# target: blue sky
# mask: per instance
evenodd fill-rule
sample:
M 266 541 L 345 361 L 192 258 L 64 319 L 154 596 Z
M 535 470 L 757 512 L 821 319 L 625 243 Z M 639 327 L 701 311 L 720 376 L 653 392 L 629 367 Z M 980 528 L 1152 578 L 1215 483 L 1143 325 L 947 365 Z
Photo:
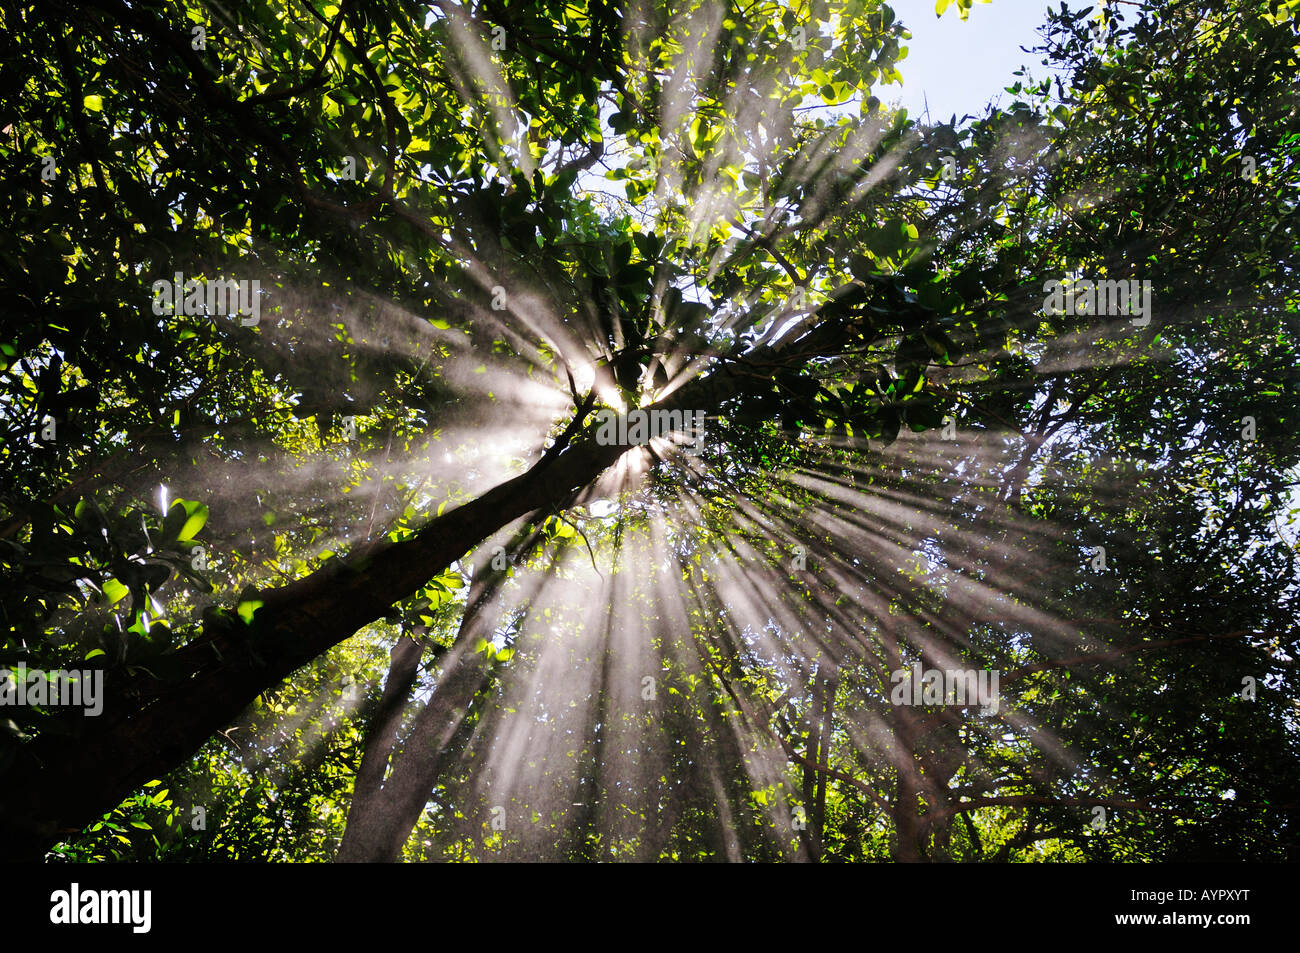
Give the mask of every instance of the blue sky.
M 1020 46 L 1031 47 L 1039 43 L 1038 29 L 1045 20 L 1046 0 L 994 0 L 988 5 L 977 3 L 963 22 L 954 4 L 940 19 L 936 17 L 934 0 L 894 0 L 889 4 L 912 34 L 907 58 L 897 65 L 905 84 L 877 88 L 876 95 L 889 105 L 898 99 L 911 117 L 919 117 L 927 100 L 933 121 L 945 121 L 955 112 L 959 120 L 964 112 L 978 114 L 989 100 L 1002 96 L 1005 106 L 1012 98 L 1002 90 L 1015 81 L 1014 71 L 1022 65 L 1034 67 L 1036 75 L 1042 75 L 1041 57 L 1023 52 Z

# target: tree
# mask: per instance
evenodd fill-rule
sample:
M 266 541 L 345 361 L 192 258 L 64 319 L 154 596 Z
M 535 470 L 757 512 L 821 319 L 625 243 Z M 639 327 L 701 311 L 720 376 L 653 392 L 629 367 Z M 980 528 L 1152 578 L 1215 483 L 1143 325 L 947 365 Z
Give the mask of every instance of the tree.
M 199 769 L 232 722 L 255 728 L 251 766 L 283 762 L 296 807 L 268 826 L 263 802 L 232 811 L 269 854 L 322 803 L 343 860 L 395 859 L 427 840 L 426 855 L 514 849 L 524 856 L 1020 858 L 1033 851 L 1068 856 L 1288 854 L 1291 720 L 1295 553 L 1277 521 L 1292 505 L 1295 429 L 1295 2 L 1149 2 L 1136 11 L 1050 12 L 1043 52 L 1056 78 L 1016 85 L 1017 103 L 969 122 L 920 123 L 880 103 L 908 34 L 880 2 L 662 6 L 364 2 L 159 6 L 97 2 L 4 5 L 3 79 L 25 97 L 7 110 L 0 156 L 10 229 L 0 258 L 13 305 L 3 333 L 5 665 L 104 672 L 103 714 L 16 707 L 1 752 L 0 833 L 18 856 L 37 857 L 127 803 L 160 810 L 151 782 Z M 1000 712 L 893 704 L 891 677 L 915 664 L 1002 673 Z M 702 455 L 683 454 L 680 433 L 607 442 L 604 411 L 706 415 Z M 311 699 L 335 688 L 340 645 L 360 632 L 374 682 L 339 724 Z M 1098 314 L 1096 289 L 1077 280 L 1133 283 L 1151 311 Z M 569 717 L 537 686 L 547 669 L 578 678 Z M 324 746 L 275 741 L 277 718 L 306 718 Z M 586 601 L 569 581 L 583 555 L 607 600 Z M 1057 314 L 1045 293 L 1054 280 L 1076 306 Z M 211 291 L 221 279 L 246 282 L 239 302 Z M 238 788 L 231 764 L 208 762 L 222 786 Z M 392 648 L 382 691 L 375 647 Z

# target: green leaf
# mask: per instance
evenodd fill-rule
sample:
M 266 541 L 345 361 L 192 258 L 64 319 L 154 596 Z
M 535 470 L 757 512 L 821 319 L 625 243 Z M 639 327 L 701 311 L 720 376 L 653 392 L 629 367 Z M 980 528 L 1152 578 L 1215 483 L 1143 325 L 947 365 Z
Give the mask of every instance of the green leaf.
M 460 589 L 465 585 L 463 577 L 458 573 L 449 571 L 442 574 L 432 580 L 432 582 L 449 590 Z
M 195 501 L 177 500 L 178 504 L 183 506 L 188 515 L 177 536 L 177 541 L 184 542 L 193 540 L 195 536 L 205 525 L 209 515 L 209 510 L 207 506 Z
M 119 602 L 127 595 L 129 591 L 128 587 L 116 579 L 112 578 L 105 582 L 102 588 L 105 595 L 109 600 L 109 605 L 114 605 Z
M 247 600 L 239 603 L 237 607 L 237 613 L 246 624 L 252 625 L 254 615 L 257 610 L 264 605 L 264 600 Z

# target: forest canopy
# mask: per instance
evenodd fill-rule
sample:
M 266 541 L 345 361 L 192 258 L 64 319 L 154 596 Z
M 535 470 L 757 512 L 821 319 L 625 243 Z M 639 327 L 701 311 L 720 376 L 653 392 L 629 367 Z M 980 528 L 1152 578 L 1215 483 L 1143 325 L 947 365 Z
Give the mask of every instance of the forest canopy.
M 0 283 L 0 841 L 7 859 L 62 861 L 454 861 L 458 860 L 1055 861 L 1296 859 L 1298 434 L 1299 0 L 1147 0 L 1045 8 L 1038 43 L 996 107 L 944 120 L 890 105 L 907 79 L 908 17 L 980 17 L 971 0 L 898 6 L 877 1 L 415 0 L 0 0 Z

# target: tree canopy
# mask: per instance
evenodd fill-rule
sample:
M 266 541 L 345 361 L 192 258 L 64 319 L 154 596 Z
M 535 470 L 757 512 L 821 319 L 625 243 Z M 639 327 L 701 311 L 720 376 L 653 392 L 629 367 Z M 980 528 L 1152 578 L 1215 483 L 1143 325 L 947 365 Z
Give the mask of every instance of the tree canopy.
M 1148 0 L 1046 9 L 1034 62 L 1009 85 L 1010 105 L 944 121 L 888 105 L 907 74 L 907 23 L 880 0 L 545 2 L 4 0 L 0 2 L 1 174 L 0 507 L 0 840 L 10 858 L 65 860 L 960 860 L 1295 859 L 1297 756 L 1297 261 L 1299 0 Z M 49 695 L 59 671 L 102 686 L 99 712 Z

